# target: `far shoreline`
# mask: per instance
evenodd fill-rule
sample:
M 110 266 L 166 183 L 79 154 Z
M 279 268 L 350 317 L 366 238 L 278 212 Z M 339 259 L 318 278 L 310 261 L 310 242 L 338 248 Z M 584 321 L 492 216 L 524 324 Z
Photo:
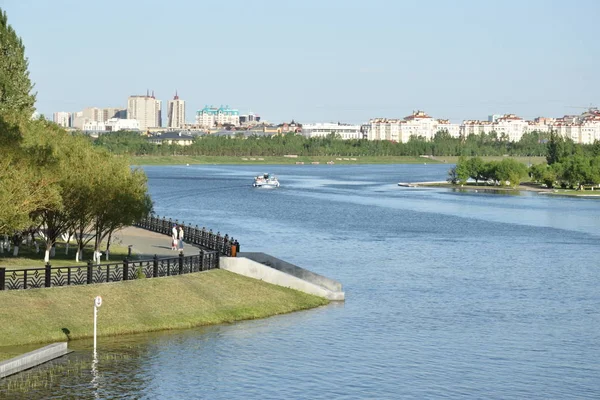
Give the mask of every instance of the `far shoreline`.
M 600 189 L 595 191 L 590 190 L 580 191 L 566 189 L 546 188 L 540 187 L 536 184 L 531 182 L 525 182 L 519 185 L 515 188 L 508 186 L 506 186 L 472 185 L 474 184 L 462 185 L 458 185 L 440 181 L 441 182 L 425 182 L 421 183 L 417 182 L 412 182 L 409 184 L 413 187 L 421 187 L 440 188 L 455 189 L 476 192 L 480 191 L 497 193 L 500 192 L 510 193 L 525 192 L 533 192 L 546 195 L 567 197 L 594 198 L 600 199 Z
M 130 164 L 136 166 L 167 165 L 290 165 L 352 165 L 383 164 L 446 164 L 451 165 L 456 164 L 459 156 L 337 156 L 304 156 L 298 155 L 276 156 L 200 156 L 174 155 L 164 156 L 146 155 L 144 156 L 130 156 Z M 545 157 L 509 157 L 526 164 L 545 162 Z M 502 156 L 483 156 L 482 159 L 486 161 L 499 160 L 506 158 Z

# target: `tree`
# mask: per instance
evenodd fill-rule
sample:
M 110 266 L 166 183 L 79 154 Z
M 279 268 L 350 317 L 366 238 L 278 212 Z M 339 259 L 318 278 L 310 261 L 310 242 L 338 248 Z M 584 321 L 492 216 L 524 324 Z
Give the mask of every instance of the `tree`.
M 33 86 L 29 77 L 28 66 L 28 62 L 25 56 L 25 50 L 22 41 L 16 34 L 12 27 L 9 25 L 6 12 L 0 9 L 0 114 L 30 118 L 34 111 L 35 95 L 31 94 Z
M 495 175 L 496 180 L 500 182 L 503 186 L 506 182 L 510 182 L 510 185 L 514 187 L 518 186 L 520 184 L 521 180 L 527 173 L 527 167 L 523 164 L 515 160 L 510 158 L 506 158 L 499 162 L 496 166 Z
M 133 224 L 152 211 L 152 202 L 147 192 L 147 178 L 141 170 L 136 169 L 132 171 L 127 160 L 113 158 L 98 167 L 98 181 L 94 184 L 101 191 L 101 195 L 92 200 L 95 206 L 93 224 L 95 233 L 94 254 L 95 261 L 99 262 L 100 247 L 103 240 L 108 238 L 107 251 L 110 246 L 110 240 L 113 232 L 121 228 Z
M 0 114 L 0 138 L 5 140 L 0 140 L 0 204 L 0 233 L 11 233 L 16 230 L 24 230 L 32 224 L 31 216 L 40 210 L 50 208 L 60 202 L 56 185 L 57 179 L 53 172 L 55 165 L 51 149 L 44 145 L 31 143 L 31 136 L 36 134 L 41 127 L 39 122 L 35 121 L 19 124 L 8 123 Z
M 474 157 L 466 161 L 466 171 L 468 174 L 468 176 L 476 181 L 476 185 L 480 180 L 486 180 L 483 175 L 484 167 L 484 161 L 479 157 Z
M 461 156 L 458 161 L 455 167 L 449 171 L 449 177 L 450 177 L 449 181 L 454 184 L 458 183 L 463 184 L 468 180 L 470 171 L 469 170 L 469 163 L 466 158 Z

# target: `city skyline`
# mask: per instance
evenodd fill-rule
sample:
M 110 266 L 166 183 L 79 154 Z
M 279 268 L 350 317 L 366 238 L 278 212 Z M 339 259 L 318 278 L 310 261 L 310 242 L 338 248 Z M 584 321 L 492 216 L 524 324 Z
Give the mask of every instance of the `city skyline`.
M 75 111 L 94 105 L 108 105 L 151 87 L 165 104 L 176 88 L 186 103 L 187 120 L 206 104 L 231 104 L 246 112 L 258 110 L 272 121 L 298 120 L 307 123 L 323 121 L 363 122 L 375 117 L 402 117 L 419 108 L 454 122 L 510 112 L 529 119 L 541 116 L 557 117 L 567 114 L 578 114 L 583 108 L 598 104 L 600 55 L 596 39 L 600 30 L 595 21 L 600 3 L 590 0 L 560 3 L 537 0 L 522 4 L 516 1 L 490 2 L 462 1 L 450 5 L 442 1 L 410 2 L 341 0 L 290 2 L 284 5 L 270 0 L 248 3 L 236 0 L 221 4 L 176 0 L 159 9 L 157 0 L 133 4 L 109 0 L 93 13 L 88 12 L 91 5 L 58 0 L 49 4 L 25 0 L 0 2 L 17 34 L 23 38 L 37 97 L 37 111 L 48 116 L 60 111 Z M 133 52 L 125 39 L 144 29 L 155 30 L 149 41 L 139 39 Z M 52 20 L 56 29 L 43 29 L 46 20 Z M 195 22 L 198 14 L 203 14 L 201 26 Z M 107 54 L 95 63 L 93 55 Z

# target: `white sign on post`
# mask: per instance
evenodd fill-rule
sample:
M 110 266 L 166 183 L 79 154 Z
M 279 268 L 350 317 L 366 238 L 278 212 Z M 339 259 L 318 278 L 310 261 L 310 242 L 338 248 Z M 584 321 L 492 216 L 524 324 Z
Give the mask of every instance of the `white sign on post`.
M 94 338 L 94 358 L 96 355 L 96 347 L 97 341 L 96 337 L 97 333 L 97 312 L 98 308 L 102 305 L 102 298 L 101 296 L 97 296 L 94 301 L 94 330 L 93 334 Z

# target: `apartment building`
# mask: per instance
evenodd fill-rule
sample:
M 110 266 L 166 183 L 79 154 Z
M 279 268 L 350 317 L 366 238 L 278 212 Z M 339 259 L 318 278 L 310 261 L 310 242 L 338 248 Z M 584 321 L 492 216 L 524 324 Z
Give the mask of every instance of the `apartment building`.
M 136 119 L 139 123 L 139 128 L 144 131 L 150 128 L 162 127 L 162 116 L 161 101 L 156 99 L 153 91 L 152 95 L 133 95 L 128 98 L 127 113 L 127 119 Z
M 170 128 L 180 129 L 184 127 L 185 123 L 185 101 L 180 99 L 176 91 L 174 98 L 168 101 L 167 112 L 168 118 L 168 122 L 167 126 Z

